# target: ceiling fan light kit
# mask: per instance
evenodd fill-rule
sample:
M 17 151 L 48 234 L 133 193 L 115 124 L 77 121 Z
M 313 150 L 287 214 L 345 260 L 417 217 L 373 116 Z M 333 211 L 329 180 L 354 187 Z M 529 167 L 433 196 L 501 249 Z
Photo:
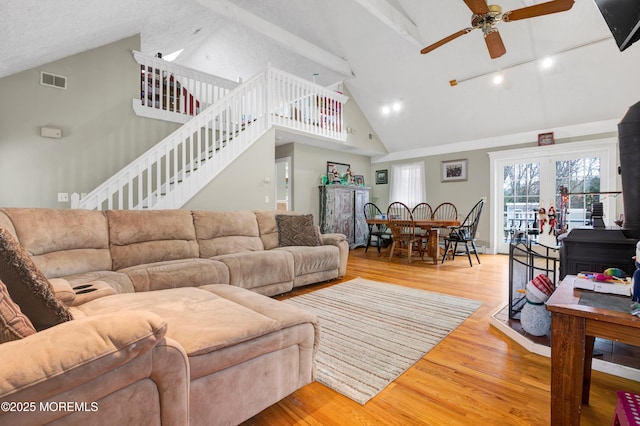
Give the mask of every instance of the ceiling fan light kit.
M 451 41 L 476 29 L 481 29 L 483 33 L 486 45 L 491 58 L 495 59 L 502 56 L 506 53 L 506 49 L 497 28 L 494 26 L 499 22 L 509 22 L 517 20 L 527 19 L 539 16 L 561 12 L 571 9 L 575 0 L 553 0 L 543 3 L 509 11 L 502 13 L 502 7 L 498 5 L 487 5 L 486 0 L 464 0 L 465 3 L 472 12 L 471 23 L 471 27 L 463 29 L 445 38 L 422 49 L 420 54 L 426 54 Z

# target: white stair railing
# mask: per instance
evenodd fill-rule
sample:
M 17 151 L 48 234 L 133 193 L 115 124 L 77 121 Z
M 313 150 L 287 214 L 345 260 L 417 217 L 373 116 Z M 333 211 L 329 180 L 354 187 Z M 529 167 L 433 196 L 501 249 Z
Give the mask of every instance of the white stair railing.
M 230 91 L 227 95 L 211 105 L 80 200 L 78 208 L 103 210 L 108 209 L 149 209 L 178 208 L 182 206 L 274 125 L 332 139 L 346 141 L 346 132 L 342 131 L 342 107 L 348 97 L 275 69 L 270 68 Z

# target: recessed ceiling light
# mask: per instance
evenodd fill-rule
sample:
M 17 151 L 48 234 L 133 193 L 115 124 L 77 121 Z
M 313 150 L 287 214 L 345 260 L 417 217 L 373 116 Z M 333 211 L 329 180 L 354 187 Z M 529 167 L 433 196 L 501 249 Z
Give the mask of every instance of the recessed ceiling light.
M 497 74 L 493 77 L 492 82 L 493 80 L 493 84 L 498 85 L 502 84 L 504 80 L 504 78 L 502 74 Z
M 389 114 L 390 112 L 390 108 L 388 106 L 384 106 L 382 109 L 382 113 L 385 115 Z
M 545 57 L 541 62 L 541 66 L 545 69 L 548 69 L 552 67 L 554 63 L 554 62 L 553 58 L 549 57 Z
M 393 110 L 397 112 L 398 111 L 401 109 L 401 104 L 396 102 L 392 106 Z

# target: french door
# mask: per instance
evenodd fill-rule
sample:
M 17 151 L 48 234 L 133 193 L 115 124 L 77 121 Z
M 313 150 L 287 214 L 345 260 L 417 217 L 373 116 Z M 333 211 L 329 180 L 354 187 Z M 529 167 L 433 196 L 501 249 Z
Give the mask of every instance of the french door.
M 587 143 L 574 143 L 497 152 L 489 154 L 491 158 L 492 188 L 491 248 L 494 253 L 508 253 L 510 242 L 530 240 L 552 246 L 556 244 L 556 236 L 575 227 L 591 225 L 591 210 L 594 202 L 602 202 L 606 224 L 613 224 L 616 205 L 615 196 L 595 193 L 613 192 L 615 188 L 616 140 L 600 140 Z M 547 215 L 552 208 L 553 215 Z

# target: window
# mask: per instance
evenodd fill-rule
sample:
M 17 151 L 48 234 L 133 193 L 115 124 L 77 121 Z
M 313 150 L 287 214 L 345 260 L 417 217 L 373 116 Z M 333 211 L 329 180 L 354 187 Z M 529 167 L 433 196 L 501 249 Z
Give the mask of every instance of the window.
M 574 159 L 555 162 L 556 174 L 556 185 L 558 189 L 555 194 L 556 206 L 562 206 L 560 212 L 564 214 L 563 219 L 560 223 L 564 231 L 577 227 L 591 224 L 591 210 L 593 203 L 602 201 L 604 197 L 592 193 L 600 191 L 600 157 Z M 562 197 L 562 192 L 566 193 L 567 197 Z
M 511 240 L 521 235 L 527 238 L 535 238 L 539 233 L 537 217 L 538 211 L 541 205 L 540 190 L 540 162 L 529 162 L 523 163 L 517 162 L 513 164 L 507 164 L 503 166 L 503 174 L 504 178 L 503 187 L 503 221 L 502 225 L 503 231 L 503 243 L 507 243 Z
M 425 171 L 424 162 L 412 163 L 393 165 L 391 167 L 391 178 L 389 199 L 390 203 L 398 201 L 404 203 L 410 208 L 426 200 Z

